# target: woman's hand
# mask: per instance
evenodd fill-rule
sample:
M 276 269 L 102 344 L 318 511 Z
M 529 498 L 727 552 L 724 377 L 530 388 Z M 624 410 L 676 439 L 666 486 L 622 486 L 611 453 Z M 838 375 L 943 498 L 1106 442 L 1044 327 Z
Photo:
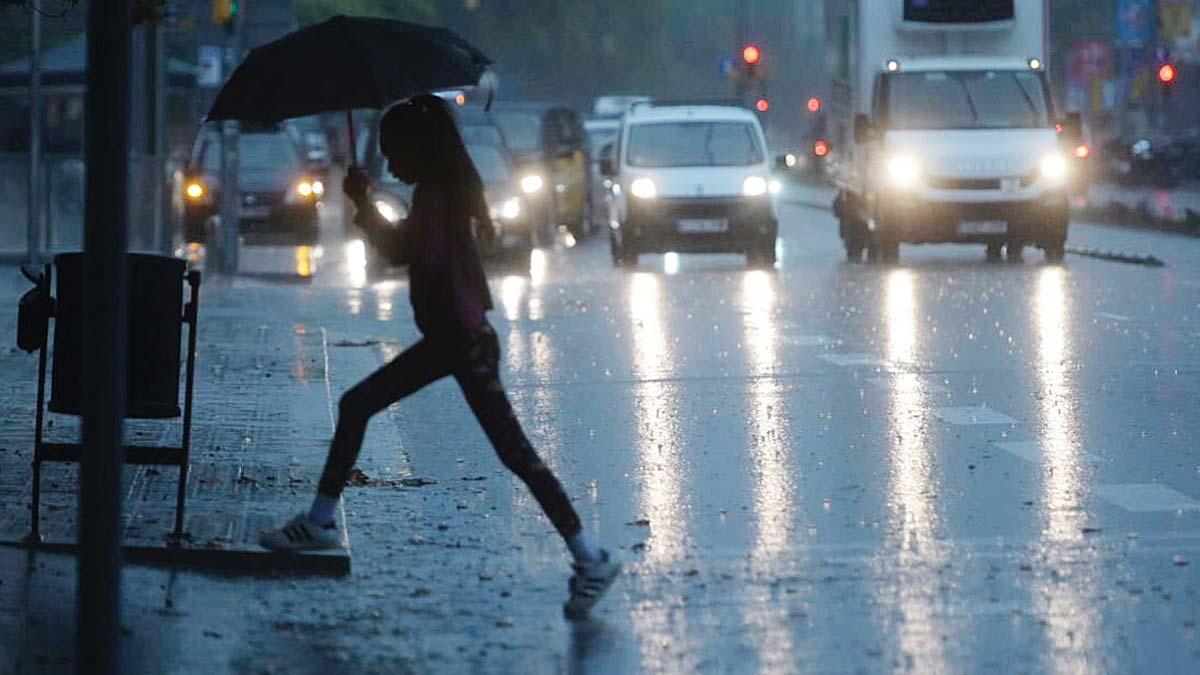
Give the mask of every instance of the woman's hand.
M 361 210 L 369 207 L 369 181 L 365 173 L 361 168 L 352 166 L 348 171 L 342 186 L 344 194 Z

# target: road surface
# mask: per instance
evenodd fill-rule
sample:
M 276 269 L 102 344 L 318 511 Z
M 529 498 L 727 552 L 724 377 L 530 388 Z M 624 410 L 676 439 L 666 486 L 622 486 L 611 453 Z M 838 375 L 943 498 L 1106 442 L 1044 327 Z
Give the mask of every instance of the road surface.
M 1076 224 L 1070 244 L 1153 254 L 1168 264 L 1156 269 L 1069 256 L 1066 265 L 1046 265 L 1032 249 L 1022 264 L 986 264 L 982 247 L 904 247 L 900 266 L 846 265 L 829 211 L 790 203 L 782 207 L 778 270 L 748 269 L 739 256 L 644 256 L 637 271 L 614 270 L 602 240 L 534 252 L 531 269 L 494 269 L 495 312 L 511 398 L 530 435 L 572 494 L 588 527 L 627 562 L 627 572 L 589 622 L 572 626 L 560 617 L 568 569 L 565 553 L 529 495 L 500 468 L 452 382 L 442 382 L 388 412 L 373 424 L 360 468 L 379 483 L 346 491 L 355 570 L 343 579 L 211 575 L 131 567 L 126 571 L 127 663 L 136 672 L 664 672 L 1195 672 L 1200 670 L 1200 415 L 1200 239 Z M 329 391 L 333 397 L 414 338 L 403 280 L 368 280 L 331 241 L 310 285 L 247 278 L 205 286 L 209 315 L 327 333 Z M 4 620 L 20 640 L 0 650 L 0 667 L 68 670 L 73 565 L 50 555 L 29 572 L 22 553 L 0 552 Z M 289 459 L 318 471 L 327 437 L 296 444 Z M 279 515 L 307 504 L 305 489 Z M 273 259 L 246 254 L 244 266 Z M 386 478 L 425 477 L 403 486 Z M 318 403 L 301 414 L 327 415 Z

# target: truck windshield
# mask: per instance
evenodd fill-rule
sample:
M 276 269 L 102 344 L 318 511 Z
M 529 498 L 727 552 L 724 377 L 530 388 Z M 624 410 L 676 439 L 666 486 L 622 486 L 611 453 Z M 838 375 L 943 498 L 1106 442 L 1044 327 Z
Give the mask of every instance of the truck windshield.
M 922 72 L 892 74 L 885 77 L 881 111 L 889 129 L 969 129 L 1042 128 L 1050 126 L 1049 100 L 1043 78 L 1034 71 L 983 70 L 978 71 Z
M 629 136 L 628 162 L 630 166 L 652 168 L 702 166 L 747 166 L 763 162 L 763 154 L 753 124 L 738 122 L 689 122 L 685 123 L 652 123 L 636 125 L 631 128 Z

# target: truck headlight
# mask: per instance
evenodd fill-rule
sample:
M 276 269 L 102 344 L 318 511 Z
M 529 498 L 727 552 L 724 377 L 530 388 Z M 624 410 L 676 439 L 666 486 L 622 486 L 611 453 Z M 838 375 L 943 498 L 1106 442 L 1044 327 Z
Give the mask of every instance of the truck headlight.
M 530 174 L 521 178 L 520 182 L 520 186 L 523 192 L 527 194 L 533 194 L 539 192 L 544 186 L 544 180 L 539 174 Z
M 916 159 L 908 155 L 897 155 L 887 161 L 887 173 L 892 185 L 901 188 L 911 188 L 916 184 L 921 172 L 920 166 Z
M 1051 181 L 1061 181 L 1066 177 L 1068 169 L 1067 163 L 1064 157 L 1058 153 L 1053 153 L 1044 157 L 1040 163 L 1040 169 L 1042 176 Z
M 754 197 L 766 194 L 768 190 L 768 183 L 762 176 L 750 176 L 743 181 L 742 190 L 743 195 L 749 197 Z
M 374 206 L 377 212 L 386 220 L 390 223 L 396 223 L 406 216 L 405 210 L 401 207 L 392 204 L 385 200 L 379 199 L 374 202 Z
M 646 177 L 642 177 L 634 180 L 630 185 L 630 191 L 633 196 L 642 199 L 654 199 L 657 195 L 657 187 L 652 179 Z

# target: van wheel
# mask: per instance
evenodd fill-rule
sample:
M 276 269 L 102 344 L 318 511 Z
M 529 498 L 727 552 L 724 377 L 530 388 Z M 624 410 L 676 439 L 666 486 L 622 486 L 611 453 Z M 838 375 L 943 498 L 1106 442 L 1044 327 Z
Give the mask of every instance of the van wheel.
M 996 263 L 1001 261 L 1002 253 L 1002 245 L 998 243 L 987 243 L 986 261 L 992 263 Z
M 1048 262 L 1055 263 L 1062 263 L 1065 257 L 1065 241 L 1058 241 L 1047 244 L 1044 248 L 1045 257 Z

